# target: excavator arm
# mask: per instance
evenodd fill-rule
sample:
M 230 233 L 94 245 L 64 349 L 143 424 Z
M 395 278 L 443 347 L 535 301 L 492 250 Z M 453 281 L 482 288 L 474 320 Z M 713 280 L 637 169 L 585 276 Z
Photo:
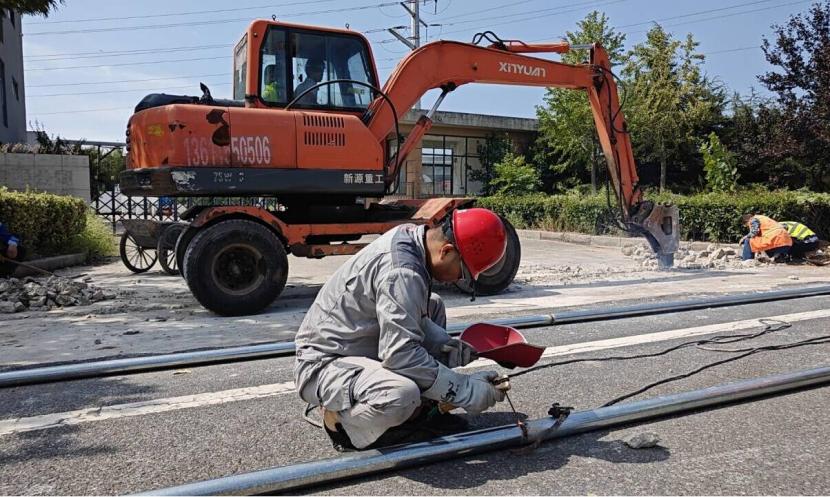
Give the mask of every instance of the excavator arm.
M 618 92 L 607 53 L 600 45 L 572 47 L 568 43 L 530 44 L 516 41 L 498 42 L 488 47 L 453 41 L 437 41 L 415 50 L 400 62 L 382 89 L 399 113 L 408 110 L 429 90 L 442 89 L 442 95 L 427 115 L 421 117 L 397 155 L 390 160 L 386 180 L 388 186 L 394 182 L 409 152 L 431 126 L 431 117 L 446 94 L 465 84 L 475 83 L 567 88 L 587 92 L 599 138 L 621 214 L 621 221 L 626 229 L 645 236 L 663 266 L 670 266 L 679 244 L 677 207 L 644 201 L 640 187 L 630 139 L 620 104 Z M 380 141 L 385 141 L 396 125 L 391 107 L 379 98 L 368 107 L 368 127 Z M 590 60 L 585 64 L 567 64 L 524 55 L 528 53 L 565 53 L 574 48 L 589 48 Z

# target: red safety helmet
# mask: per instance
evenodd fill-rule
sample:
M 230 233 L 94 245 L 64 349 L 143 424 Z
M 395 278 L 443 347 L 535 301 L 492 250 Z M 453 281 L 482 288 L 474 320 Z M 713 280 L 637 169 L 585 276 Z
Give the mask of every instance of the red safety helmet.
M 505 254 L 507 242 L 506 231 L 500 218 L 490 210 L 482 208 L 473 208 L 462 210 L 454 210 L 452 218 L 452 226 L 454 243 L 460 254 L 463 264 L 473 280 L 477 280 L 480 274 L 488 270 L 498 263 Z

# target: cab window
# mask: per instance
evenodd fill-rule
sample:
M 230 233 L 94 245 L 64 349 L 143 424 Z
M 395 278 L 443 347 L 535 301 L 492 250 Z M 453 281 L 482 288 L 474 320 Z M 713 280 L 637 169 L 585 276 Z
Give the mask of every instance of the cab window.
M 234 50 L 234 71 L 233 94 L 234 100 L 244 100 L 245 95 L 247 72 L 247 35 L 246 33 L 240 41 L 239 41 Z
M 266 103 L 279 106 L 296 99 L 294 106 L 300 108 L 323 109 L 365 110 L 371 102 L 373 97 L 372 91 L 359 83 L 378 85 L 373 73 L 367 45 L 360 38 L 342 34 L 318 32 L 296 29 L 288 29 L 271 26 L 262 49 L 262 98 Z M 353 80 L 358 82 L 339 82 L 330 84 L 318 85 L 332 80 Z M 267 90 L 269 81 L 276 81 L 274 90 Z M 279 81 L 285 81 L 281 87 Z
M 267 104 L 287 104 L 289 92 L 286 83 L 287 79 L 286 56 L 286 32 L 279 29 L 269 29 L 261 49 L 260 96 Z

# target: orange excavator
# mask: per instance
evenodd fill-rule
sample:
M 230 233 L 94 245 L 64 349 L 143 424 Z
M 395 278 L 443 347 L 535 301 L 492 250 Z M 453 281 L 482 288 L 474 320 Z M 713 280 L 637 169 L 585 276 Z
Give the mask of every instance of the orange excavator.
M 120 177 L 121 191 L 132 196 L 277 197 L 279 206 L 272 210 L 247 206 L 198 206 L 183 215 L 190 222 L 175 241 L 176 260 L 191 290 L 202 305 L 222 315 L 252 314 L 269 305 L 283 291 L 288 271 L 287 254 L 314 258 L 355 253 L 365 245 L 358 242 L 363 235 L 378 234 L 403 223 L 436 225 L 453 210 L 473 204 L 474 198 L 380 200 L 395 191 L 398 175 L 409 153 L 430 129 L 433 115 L 446 96 L 464 84 L 477 83 L 568 88 L 587 92 L 620 212 L 620 226 L 645 237 L 664 265 L 671 265 L 678 245 L 678 208 L 644 201 L 611 65 L 601 45 L 571 46 L 566 43 L 535 44 L 500 39 L 491 32 L 477 34 L 472 43 L 438 41 L 424 45 L 401 60 L 387 82 L 380 87 L 370 44 L 361 33 L 256 19 L 234 49 L 233 100 L 215 99 L 203 84 L 201 97 L 149 94 L 137 106 L 127 128 L 128 168 Z M 497 294 L 508 286 L 517 272 L 521 249 L 514 229 L 507 223 L 509 235 L 508 249 L 503 261 L 480 278 L 476 290 L 484 294 Z M 404 139 L 398 128 L 399 118 L 432 88 L 442 93 Z M 564 53 L 576 48 L 588 50 L 589 60 L 583 64 L 567 64 L 526 55 L 536 53 Z

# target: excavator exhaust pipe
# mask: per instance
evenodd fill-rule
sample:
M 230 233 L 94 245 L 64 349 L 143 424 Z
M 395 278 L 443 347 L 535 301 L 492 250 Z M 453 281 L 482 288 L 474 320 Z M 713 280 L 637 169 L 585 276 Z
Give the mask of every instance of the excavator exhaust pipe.
M 664 204 L 654 204 L 650 202 L 643 202 L 645 209 L 640 209 L 640 213 L 648 213 L 643 217 L 634 217 L 631 224 L 647 239 L 658 260 L 658 268 L 663 269 L 671 268 L 674 263 L 674 255 L 679 247 L 679 210 L 676 205 Z

